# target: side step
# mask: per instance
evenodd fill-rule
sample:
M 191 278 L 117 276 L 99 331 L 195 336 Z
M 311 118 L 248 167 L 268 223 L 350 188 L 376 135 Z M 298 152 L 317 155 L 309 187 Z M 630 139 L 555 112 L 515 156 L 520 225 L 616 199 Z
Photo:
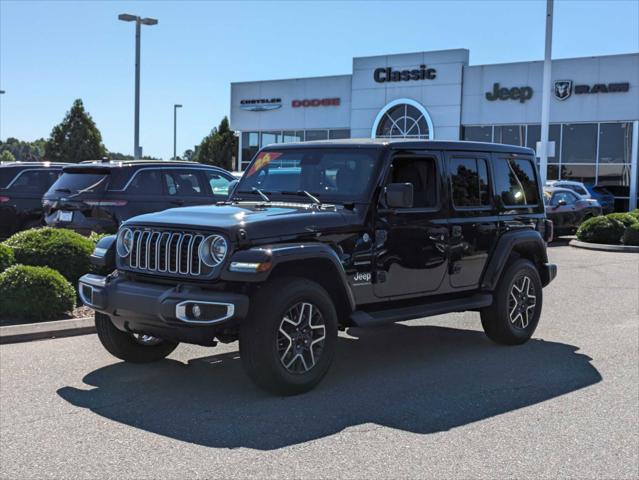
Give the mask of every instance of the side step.
M 469 297 L 445 300 L 412 306 L 372 311 L 365 311 L 359 310 L 352 313 L 350 318 L 355 326 L 360 327 L 369 327 L 382 325 L 397 322 L 448 313 L 475 310 L 490 306 L 492 303 L 493 299 L 491 294 L 476 294 Z

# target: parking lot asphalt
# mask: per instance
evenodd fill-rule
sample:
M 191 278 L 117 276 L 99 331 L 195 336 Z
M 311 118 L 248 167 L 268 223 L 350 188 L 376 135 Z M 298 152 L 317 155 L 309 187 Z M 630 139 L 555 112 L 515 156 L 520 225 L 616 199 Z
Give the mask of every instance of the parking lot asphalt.
M 127 365 L 107 355 L 94 335 L 0 346 L 0 478 L 354 478 L 638 478 L 639 469 L 639 255 L 579 250 L 562 243 L 549 249 L 550 260 L 559 264 L 558 278 L 545 290 L 544 310 L 534 339 L 522 347 L 500 347 L 485 339 L 477 313 L 451 314 L 367 330 L 351 330 L 340 335 L 337 357 L 326 379 L 312 393 L 290 398 L 275 398 L 256 389 L 242 373 L 236 343 L 211 349 L 182 345 L 166 360 L 152 365 Z

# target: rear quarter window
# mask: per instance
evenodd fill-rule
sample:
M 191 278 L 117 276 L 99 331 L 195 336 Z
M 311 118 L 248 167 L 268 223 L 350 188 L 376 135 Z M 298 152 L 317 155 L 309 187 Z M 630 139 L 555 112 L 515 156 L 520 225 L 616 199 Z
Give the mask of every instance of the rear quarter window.
M 518 206 L 535 205 L 539 203 L 539 196 L 535 171 L 535 168 L 531 160 L 525 159 L 516 159 L 496 158 L 493 163 L 495 195 L 500 196 L 504 204 L 508 206 Z

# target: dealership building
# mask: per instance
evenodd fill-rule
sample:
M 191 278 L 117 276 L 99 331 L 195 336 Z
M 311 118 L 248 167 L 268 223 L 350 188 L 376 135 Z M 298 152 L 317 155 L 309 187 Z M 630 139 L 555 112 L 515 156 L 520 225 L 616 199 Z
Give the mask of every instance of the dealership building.
M 328 139 L 359 138 L 401 138 L 484 141 L 535 147 L 540 138 L 543 61 L 487 65 L 469 65 L 469 51 L 465 49 L 449 50 L 353 58 L 352 74 L 343 75 L 231 83 L 231 127 L 240 134 L 238 168 L 244 169 L 259 148 L 269 144 Z M 555 143 L 555 151 L 548 161 L 548 179 L 572 179 L 606 187 L 616 196 L 617 209 L 636 208 L 639 177 L 638 159 L 639 139 L 639 53 L 628 54 L 555 60 L 552 64 L 552 90 L 549 139 Z

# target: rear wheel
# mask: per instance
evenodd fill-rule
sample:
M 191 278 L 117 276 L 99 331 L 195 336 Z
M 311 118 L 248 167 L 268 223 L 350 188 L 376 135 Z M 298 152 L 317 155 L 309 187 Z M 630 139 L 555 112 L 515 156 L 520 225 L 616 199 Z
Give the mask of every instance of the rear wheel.
M 538 323 L 542 306 L 542 286 L 538 271 L 533 263 L 524 259 L 519 259 L 507 266 L 494 292 L 493 305 L 481 311 L 481 321 L 485 332 L 490 339 L 498 343 L 509 345 L 515 345 L 524 343 L 533 335 Z
M 313 388 L 326 374 L 334 356 L 337 337 L 337 315 L 331 298 L 321 286 L 314 282 L 299 278 L 281 278 L 268 283 L 259 290 L 253 299 L 249 316 L 242 324 L 240 332 L 240 353 L 243 365 L 250 378 L 261 388 L 280 395 L 292 395 L 305 392 Z
M 104 314 L 96 312 L 95 317 L 96 330 L 99 338 L 102 344 L 109 353 L 118 358 L 125 361 L 135 363 L 147 363 L 163 359 L 168 355 L 177 347 L 178 343 L 143 334 L 133 334 L 121 331 L 115 327 L 108 316 Z

